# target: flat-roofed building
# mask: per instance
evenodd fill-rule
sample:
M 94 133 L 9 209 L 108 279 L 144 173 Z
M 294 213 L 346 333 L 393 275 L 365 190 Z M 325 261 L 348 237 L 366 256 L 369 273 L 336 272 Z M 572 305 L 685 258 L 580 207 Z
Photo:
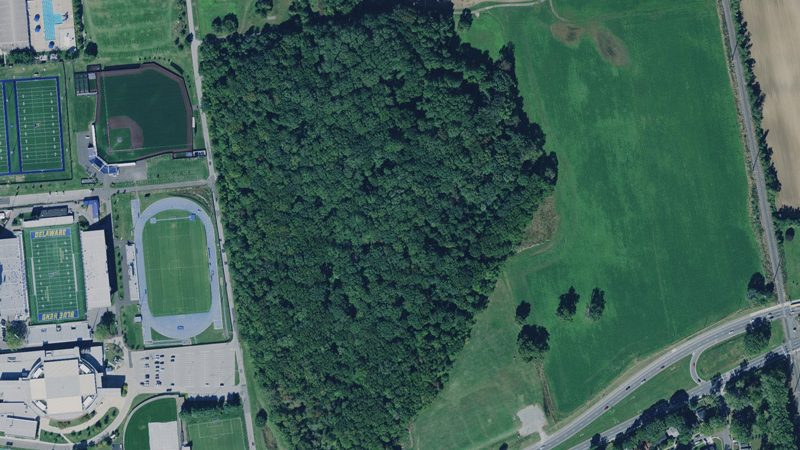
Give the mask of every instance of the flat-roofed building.
M 24 255 L 21 236 L 16 234 L 14 238 L 0 239 L 0 317 L 10 320 L 26 320 L 28 316 L 28 298 L 27 294 Z
M 169 422 L 152 422 L 148 424 L 149 444 L 150 450 L 181 450 L 179 430 L 177 421 L 173 421 Z
M 26 0 L 0 0 L 0 54 L 14 49 L 30 47 L 30 41 L 28 31 L 28 21 Z
M 105 234 L 103 230 L 97 230 L 95 231 L 85 231 L 80 233 L 84 270 L 85 285 L 87 301 L 87 309 L 109 308 L 111 304 L 110 281 L 109 276 Z
M 43 362 L 43 373 L 40 378 L 30 379 L 30 398 L 35 402 L 43 402 L 46 406 L 47 415 L 53 415 L 77 413 L 83 411 L 85 405 L 92 403 L 85 401 L 97 395 L 97 374 L 77 358 L 64 360 L 47 361 Z
M 25 220 L 23 223 L 23 228 L 45 227 L 52 226 L 66 225 L 70 225 L 74 223 L 74 219 L 72 214 L 68 214 L 70 215 L 64 216 L 50 217 L 33 220 Z
M 17 437 L 22 438 L 35 439 L 37 434 L 38 426 L 38 420 L 31 418 L 19 417 L 7 415 L 0 415 L 0 432 L 3 432 L 5 436 Z

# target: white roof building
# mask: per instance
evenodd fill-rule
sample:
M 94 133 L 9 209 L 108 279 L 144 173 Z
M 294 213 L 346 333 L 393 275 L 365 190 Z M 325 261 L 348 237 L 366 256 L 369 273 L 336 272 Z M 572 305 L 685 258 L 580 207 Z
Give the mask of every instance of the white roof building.
M 28 318 L 28 302 L 24 256 L 21 236 L 18 235 L 14 238 L 0 239 L 0 316 L 9 320 L 24 320 Z
M 6 52 L 13 49 L 29 47 L 30 43 L 28 31 L 28 18 L 27 13 L 26 0 L 0 0 L 0 53 Z
M 103 230 L 97 230 L 95 231 L 84 231 L 80 233 L 84 271 L 85 285 L 87 301 L 87 310 L 111 307 L 110 285 L 105 235 Z
M 97 381 L 94 371 L 82 369 L 80 359 L 74 358 L 65 360 L 45 361 L 43 365 L 44 371 L 43 377 L 30 380 L 30 394 L 31 400 L 44 402 L 47 406 L 47 415 L 53 415 L 83 412 L 85 398 L 95 396 L 97 392 Z
M 35 439 L 37 434 L 38 425 L 38 421 L 32 418 L 27 418 L 5 415 L 0 415 L 0 431 L 4 433 L 6 436 L 10 436 L 24 438 Z
M 70 225 L 74 223 L 74 218 L 72 214 L 67 215 L 55 217 L 50 217 L 33 220 L 29 220 L 23 221 L 23 228 L 42 227 L 64 225 Z

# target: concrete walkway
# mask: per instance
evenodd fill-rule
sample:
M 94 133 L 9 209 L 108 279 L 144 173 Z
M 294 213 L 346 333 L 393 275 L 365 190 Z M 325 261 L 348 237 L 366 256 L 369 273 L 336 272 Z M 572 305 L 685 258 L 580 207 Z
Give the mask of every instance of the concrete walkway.
M 136 249 L 136 255 L 137 275 L 140 293 L 140 302 L 144 339 L 145 343 L 152 342 L 151 329 L 164 336 L 179 341 L 184 341 L 200 334 L 213 324 L 214 329 L 222 329 L 224 325 L 223 321 L 220 282 L 217 271 L 218 263 L 217 257 L 216 238 L 212 221 L 207 212 L 195 202 L 181 197 L 170 197 L 156 201 L 139 214 L 139 199 L 132 200 L 131 207 L 135 223 L 134 230 L 134 241 Z M 170 210 L 180 210 L 196 216 L 204 225 L 206 236 L 206 243 L 209 260 L 209 273 L 211 288 L 211 307 L 209 311 L 203 313 L 183 314 L 157 317 L 153 315 L 149 307 L 143 246 L 143 231 L 146 224 L 158 214 Z

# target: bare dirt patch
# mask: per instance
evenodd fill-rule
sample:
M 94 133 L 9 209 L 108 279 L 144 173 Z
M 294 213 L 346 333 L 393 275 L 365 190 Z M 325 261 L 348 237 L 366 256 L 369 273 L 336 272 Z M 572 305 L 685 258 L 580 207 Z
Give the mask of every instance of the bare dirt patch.
M 534 404 L 526 407 L 517 412 L 516 414 L 522 424 L 518 430 L 518 434 L 524 437 L 538 432 L 541 440 L 545 438 L 544 428 L 547 424 L 547 420 L 541 406 Z
M 800 206 L 800 178 L 794 175 L 800 173 L 800 44 L 800 3 L 796 0 L 743 0 L 741 6 L 751 34 L 752 44 L 751 52 L 756 61 L 755 68 L 756 76 L 766 97 L 763 109 L 763 127 L 768 130 L 767 141 L 774 151 L 772 156 L 782 187 L 777 197 L 778 205 Z
M 108 119 L 108 126 L 109 130 L 120 129 L 127 129 L 130 131 L 131 143 L 131 149 L 139 149 L 143 147 L 143 132 L 141 127 L 138 123 L 128 116 L 115 116 Z M 112 147 L 109 144 L 109 149 Z
M 622 41 L 607 29 L 600 27 L 594 27 L 590 32 L 593 41 L 599 54 L 608 62 L 615 66 L 625 66 L 629 61 L 629 57 L 627 49 Z
M 554 195 L 551 195 L 545 199 L 535 213 L 531 221 L 526 228 L 524 232 L 523 238 L 516 251 L 521 251 L 546 242 L 550 240 L 554 236 L 559 224 L 560 219 L 556 211 Z
M 577 46 L 582 36 L 584 31 L 582 27 L 573 24 L 562 22 L 556 22 L 550 26 L 550 30 L 553 36 L 559 41 L 568 46 L 573 47 Z

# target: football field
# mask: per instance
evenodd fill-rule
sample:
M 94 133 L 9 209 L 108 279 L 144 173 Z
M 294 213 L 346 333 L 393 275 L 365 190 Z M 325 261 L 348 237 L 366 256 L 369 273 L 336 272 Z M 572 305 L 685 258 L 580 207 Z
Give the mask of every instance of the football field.
M 76 320 L 82 318 L 85 314 L 86 303 L 78 224 L 58 226 L 28 229 L 24 231 L 24 242 L 31 315 L 31 321 L 37 323 Z
M 158 214 L 148 221 L 144 228 L 142 236 L 148 301 L 149 306 L 154 316 L 160 316 L 206 312 L 211 308 L 211 289 L 208 252 L 206 242 L 205 228 L 202 222 L 189 212 L 180 210 L 168 210 Z
M 218 449 L 245 450 L 247 447 L 245 441 L 245 433 L 241 417 L 235 417 L 226 419 L 203 422 L 190 423 L 187 427 L 193 450 L 214 450 Z

